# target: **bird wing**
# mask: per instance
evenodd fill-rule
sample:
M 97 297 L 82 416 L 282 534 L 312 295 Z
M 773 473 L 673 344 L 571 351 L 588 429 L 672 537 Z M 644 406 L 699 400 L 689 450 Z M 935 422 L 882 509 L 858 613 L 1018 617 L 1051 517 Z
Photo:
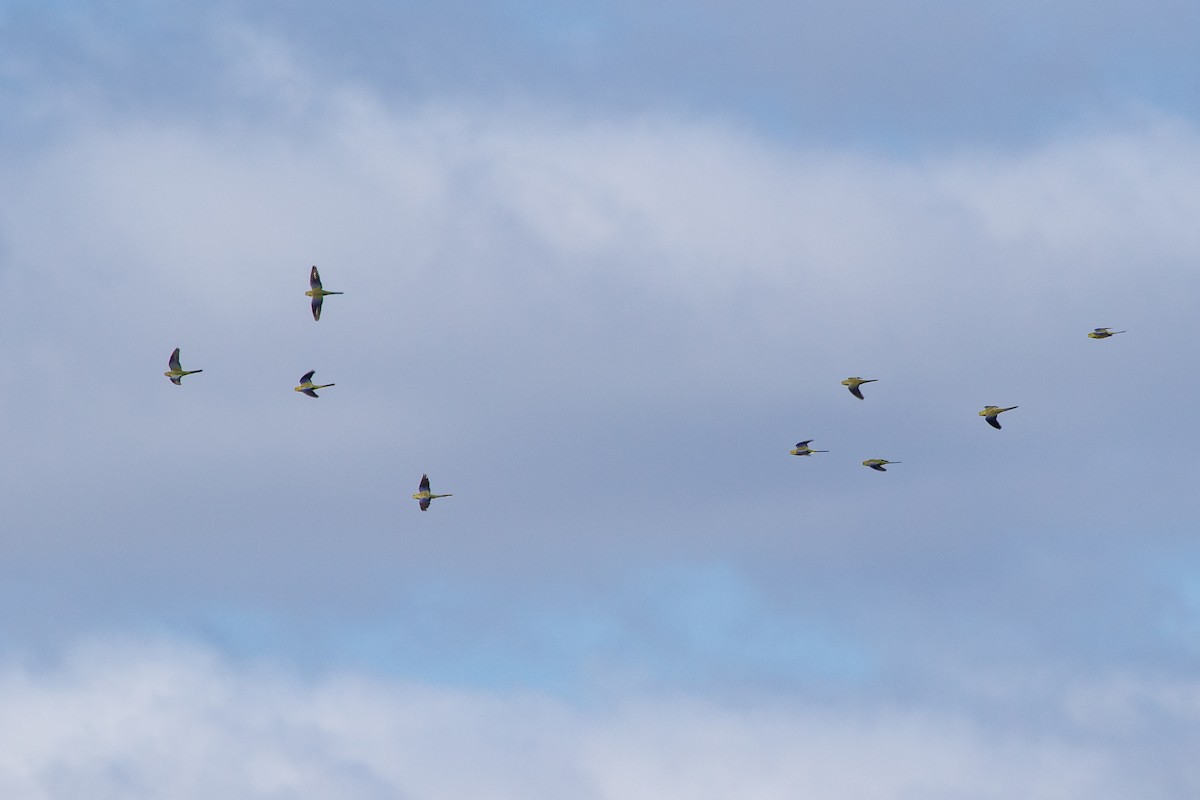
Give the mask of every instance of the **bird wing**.
M 317 295 L 312 298 L 311 305 L 312 314 L 315 321 L 319 321 L 323 303 L 323 298 L 319 295 Z
M 809 444 L 814 440 L 811 439 L 799 442 L 795 445 L 796 449 L 808 449 Z
M 849 388 L 850 393 L 859 399 L 865 399 L 858 385 L 851 385 Z
M 317 267 L 315 265 L 311 267 L 310 276 L 310 289 L 322 289 L 322 284 Z
M 177 376 L 173 377 L 170 377 L 170 381 L 174 384 L 177 385 L 181 385 L 181 378 Z
M 419 484 L 419 492 L 426 492 L 430 491 L 430 482 L 427 474 L 423 474 Z
M 318 398 L 319 397 L 315 391 L 311 388 L 301 389 L 301 393 L 314 398 Z
M 302 385 L 311 381 L 311 379 L 315 372 L 315 370 L 311 370 L 301 376 L 300 380 L 300 384 Z
M 427 497 L 420 499 L 419 506 L 421 511 L 427 511 L 430 505 L 431 499 Z
M 180 348 L 176 347 L 169 358 L 169 365 L 170 369 L 176 371 L 181 370 L 180 361 Z
M 998 421 L 997 417 L 994 413 L 985 417 L 988 424 L 997 429 L 1001 429 L 1001 425 Z

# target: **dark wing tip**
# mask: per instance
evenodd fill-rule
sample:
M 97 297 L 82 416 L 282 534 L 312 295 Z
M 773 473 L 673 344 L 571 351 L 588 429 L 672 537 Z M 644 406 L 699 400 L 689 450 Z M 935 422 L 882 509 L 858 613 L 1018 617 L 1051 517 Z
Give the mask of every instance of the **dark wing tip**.
M 997 429 L 1001 429 L 1001 425 L 996 417 L 987 417 L 986 420 L 988 424 Z

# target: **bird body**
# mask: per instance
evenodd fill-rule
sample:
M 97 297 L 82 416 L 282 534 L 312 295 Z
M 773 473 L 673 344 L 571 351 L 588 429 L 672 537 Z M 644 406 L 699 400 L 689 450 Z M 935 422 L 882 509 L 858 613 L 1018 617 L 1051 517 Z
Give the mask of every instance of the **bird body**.
M 300 384 L 294 388 L 294 391 L 300 392 L 308 396 L 315 398 L 319 397 L 315 390 L 334 386 L 336 384 L 317 385 L 313 384 L 312 380 L 315 370 L 311 370 L 300 377 Z
M 883 459 L 867 459 L 862 462 L 863 465 L 880 472 L 886 472 L 885 465 L 901 463 L 902 462 L 893 462 Z
M 177 385 L 181 385 L 181 378 L 187 375 L 199 373 L 204 370 L 182 370 L 180 362 L 180 348 L 176 347 L 169 358 L 169 371 L 162 373 L 170 379 L 173 384 Z
M 311 307 L 314 321 L 319 321 L 323 304 L 323 296 L 344 294 L 342 292 L 324 291 L 317 267 L 315 265 L 311 267 L 310 276 L 310 290 L 304 294 L 312 298 Z
M 453 493 L 439 494 L 433 494 L 430 490 L 430 483 L 427 474 L 423 474 L 419 486 L 419 491 L 413 494 L 412 498 L 419 501 L 419 506 L 421 511 L 427 511 L 432 500 L 437 498 L 453 496 Z
M 842 385 L 847 386 L 851 394 L 860 399 L 865 399 L 860 389 L 860 385 L 871 382 L 875 382 L 879 379 L 863 379 L 859 377 L 849 377 L 841 382 Z
M 997 406 L 989 405 L 979 412 L 979 416 L 984 416 L 989 425 L 997 429 L 1001 429 L 1001 426 L 997 419 L 997 415 L 1004 412 L 1018 408 L 1017 406 L 1003 408 Z
M 1091 332 L 1086 335 L 1090 338 L 1097 339 L 1109 338 L 1114 335 L 1127 332 L 1125 331 L 1114 331 L 1105 327 L 1103 328 L 1096 328 Z
M 801 456 L 808 456 L 813 453 L 824 452 L 830 452 L 826 450 L 814 450 L 809 447 L 809 443 L 814 440 L 810 439 L 797 443 L 794 449 L 790 451 L 790 455 Z

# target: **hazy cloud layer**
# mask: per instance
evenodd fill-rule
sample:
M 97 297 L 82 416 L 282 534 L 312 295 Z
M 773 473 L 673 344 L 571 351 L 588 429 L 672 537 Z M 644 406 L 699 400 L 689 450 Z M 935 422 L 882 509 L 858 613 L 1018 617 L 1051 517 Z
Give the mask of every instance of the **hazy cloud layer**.
M 1156 4 L 1153 13 L 1131 0 L 948 4 L 934 0 L 898 4 L 866 0 L 831 5 L 760 0 L 737 3 L 677 0 L 654 4 L 584 0 L 556 3 L 455 0 L 432 7 L 362 0 L 350 8 L 311 2 L 211 3 L 201 7 L 154 1 L 119 5 L 98 1 L 43 4 L 10 1 L 0 8 L 0 35 L 6 45 L 0 75 L 11 80 L 10 96 L 37 119 L 52 121 L 62 95 L 132 113 L 204 119 L 231 113 L 251 116 L 295 101 L 296 84 L 281 92 L 258 83 L 254 68 L 283 79 L 281 53 L 292 52 L 311 72 L 347 85 L 369 85 L 399 107 L 444 99 L 548 105 L 582 116 L 654 112 L 729 120 L 788 139 L 923 153 L 960 141 L 1018 146 L 1150 106 L 1191 116 L 1200 79 L 1191 34 L 1200 22 L 1194 4 L 1172 0 Z
M 1112 590 L 1147 580 L 1160 586 L 1159 563 L 1194 557 L 1184 538 L 1193 509 L 1191 443 L 1180 436 L 1197 378 L 1173 371 L 1189 335 L 1197 235 L 1181 221 L 1196 214 L 1197 132 L 1186 123 L 1155 118 L 1125 132 L 1066 140 L 1015 155 L 967 150 L 915 164 L 839 152 L 785 149 L 729 127 L 641 117 L 610 125 L 432 107 L 396 113 L 364 90 L 321 97 L 326 123 L 299 141 L 277 130 L 226 131 L 105 119 L 6 172 L 4 290 L 18 301 L 3 323 L 13 347 L 6 412 L 24 422 L 10 434 L 8 541 L 14 580 L 79 606 L 82 620 L 147 606 L 173 620 L 199 603 L 204 618 L 245 602 L 269 617 L 344 620 L 366 609 L 407 617 L 439 585 L 468 606 L 500 602 L 516 617 L 560 594 L 582 613 L 607 604 L 578 595 L 581 580 L 609 599 L 637 576 L 725 563 L 766 598 L 881 645 L 899 627 L 903 649 L 934 619 L 934 639 L 991 660 L 994 641 L 1029 649 L 1028 622 L 1076 631 L 1083 658 L 1117 626 L 1137 653 L 1163 610 L 1153 594 Z M 322 264 L 328 287 L 347 290 L 314 326 L 302 294 L 308 263 Z M 420 516 L 406 499 L 423 470 L 457 497 Z M 177 390 L 158 374 L 174 345 L 205 372 Z M 989 430 L 974 413 L 986 403 L 1021 404 L 1002 433 Z M 339 383 L 317 402 L 289 392 L 300 372 Z M 837 384 L 849 373 L 881 377 L 861 404 Z M 804 461 L 785 455 L 794 440 L 812 437 L 833 453 Z M 1131 328 L 1128 337 L 1094 343 L 1082 335 L 1097 323 Z M 857 463 L 877 455 L 906 463 L 880 477 Z M 1138 443 L 1112 458 L 1114 443 Z

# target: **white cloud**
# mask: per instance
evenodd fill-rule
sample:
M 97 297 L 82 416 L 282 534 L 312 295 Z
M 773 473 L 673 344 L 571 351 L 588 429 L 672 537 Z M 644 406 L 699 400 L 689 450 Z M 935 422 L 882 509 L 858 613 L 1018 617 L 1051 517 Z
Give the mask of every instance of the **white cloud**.
M 936 709 L 900 704 L 862 704 L 849 708 L 768 704 L 724 706 L 696 698 L 628 697 L 605 709 L 582 710 L 540 695 L 467 691 L 347 673 L 301 678 L 268 666 L 231 663 L 208 651 L 180 645 L 93 643 L 51 668 L 12 665 L 0 672 L 0 706 L 6 710 L 0 750 L 0 792 L 31 800 L 77 796 L 101 798 L 394 798 L 584 798 L 630 800 L 819 796 L 831 800 L 1024 797 L 1039 800 L 1128 796 L 1181 797 L 1200 787 L 1187 754 L 1169 747 L 1152 766 L 1123 759 L 1109 714 L 1054 732 L 1060 712 L 1052 704 L 1049 724 L 988 724 L 986 709 Z M 1168 699 L 1182 689 L 1142 682 L 1133 691 Z M 1195 702 L 1171 712 L 1196 722 Z

